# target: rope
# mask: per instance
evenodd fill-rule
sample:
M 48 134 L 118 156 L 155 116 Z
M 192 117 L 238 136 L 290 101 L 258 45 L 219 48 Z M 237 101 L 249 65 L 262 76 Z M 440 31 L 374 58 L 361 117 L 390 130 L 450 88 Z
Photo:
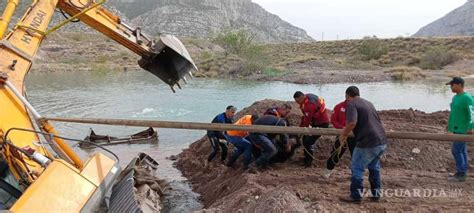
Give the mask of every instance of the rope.
M 335 156 L 339 156 L 342 151 L 342 149 L 346 147 L 347 149 L 347 143 L 343 144 L 340 144 L 340 145 L 337 149 L 334 143 L 333 148 L 334 152 L 331 152 L 330 158 L 334 164 L 334 165 L 338 165 L 340 163 L 338 162 L 336 163 L 333 157 L 336 152 L 338 154 Z M 321 160 L 317 159 L 314 155 L 310 153 L 308 149 L 306 149 L 306 148 L 302 142 L 301 141 L 303 140 L 299 140 L 299 144 L 303 147 L 304 151 L 307 154 L 314 160 L 318 162 L 323 162 L 321 163 L 328 161 L 326 160 Z

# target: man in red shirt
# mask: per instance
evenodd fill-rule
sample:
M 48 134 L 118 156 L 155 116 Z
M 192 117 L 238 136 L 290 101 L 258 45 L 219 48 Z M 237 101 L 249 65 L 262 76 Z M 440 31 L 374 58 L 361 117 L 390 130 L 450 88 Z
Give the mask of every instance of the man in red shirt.
M 331 155 L 327 161 L 327 166 L 324 175 L 325 178 L 329 178 L 333 170 L 346 150 L 348 145 L 351 156 L 356 144 L 353 137 L 347 138 L 347 146 L 340 147 L 341 145 L 339 138 L 337 136 L 334 146 L 333 150 L 331 151 Z M 331 116 L 331 123 L 335 129 L 344 129 L 346 125 L 346 115 L 345 115 L 347 104 L 347 99 L 335 106 Z
M 329 116 L 326 109 L 324 99 L 315 95 L 310 93 L 305 94 L 297 90 L 293 96 L 296 102 L 300 105 L 300 109 L 302 110 L 303 116 L 301 120 L 300 127 L 325 128 L 329 128 Z M 304 163 L 305 167 L 311 167 L 313 158 L 314 149 L 314 145 L 321 136 L 319 135 L 314 136 L 303 136 L 303 146 L 305 147 L 304 156 Z

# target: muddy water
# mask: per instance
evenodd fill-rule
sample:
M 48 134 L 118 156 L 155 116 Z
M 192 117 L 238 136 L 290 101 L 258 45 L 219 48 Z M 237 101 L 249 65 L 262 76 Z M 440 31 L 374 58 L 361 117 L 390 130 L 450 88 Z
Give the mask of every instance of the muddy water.
M 169 88 L 152 75 L 145 72 L 135 72 L 95 73 L 81 72 L 59 73 L 35 73 L 28 75 L 27 84 L 28 97 L 32 104 L 42 115 L 52 117 L 88 117 L 159 120 L 190 121 L 209 122 L 215 114 L 220 113 L 229 103 L 241 108 L 251 104 L 255 101 L 267 98 L 286 100 L 291 100 L 293 93 L 297 90 L 314 93 L 323 96 L 331 108 L 343 98 L 345 89 L 351 84 L 300 85 L 278 82 L 254 82 L 242 81 L 194 79 L 181 90 L 173 94 Z M 186 184 L 176 185 L 185 181 L 178 170 L 172 167 L 173 162 L 166 159 L 168 156 L 177 154 L 191 143 L 203 135 L 204 131 L 194 131 L 159 129 L 159 145 L 120 145 L 109 148 L 120 156 L 121 164 L 124 165 L 139 152 L 146 152 L 160 162 L 159 177 L 173 181 L 175 189 L 184 196 L 173 194 L 168 196 L 174 200 L 178 198 L 183 199 L 170 205 L 169 211 L 180 211 L 186 209 L 199 209 L 200 205 L 197 201 L 198 195 L 194 194 Z M 364 97 L 374 102 L 378 109 L 400 109 L 413 108 L 429 112 L 448 109 L 450 100 L 452 95 L 449 90 L 442 82 L 424 83 L 402 83 L 383 82 L 358 84 Z M 138 131 L 144 128 L 135 128 L 56 123 L 57 130 L 65 136 L 79 138 L 84 138 L 92 126 L 97 133 L 121 136 Z M 92 153 L 76 148 L 82 157 L 85 158 Z

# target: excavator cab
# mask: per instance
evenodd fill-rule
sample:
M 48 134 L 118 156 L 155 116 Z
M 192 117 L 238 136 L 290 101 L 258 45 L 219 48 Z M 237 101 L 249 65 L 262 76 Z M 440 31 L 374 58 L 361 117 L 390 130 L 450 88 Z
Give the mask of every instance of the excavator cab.
M 150 72 L 169 85 L 170 85 L 174 93 L 174 85 L 177 85 L 181 89 L 179 82 L 182 79 L 186 84 L 186 75 L 192 77 L 191 71 L 197 70 L 197 68 L 185 47 L 179 39 L 171 35 L 162 35 L 159 40 L 151 47 L 151 51 L 156 53 L 149 57 L 142 57 L 139 63 L 140 67 Z

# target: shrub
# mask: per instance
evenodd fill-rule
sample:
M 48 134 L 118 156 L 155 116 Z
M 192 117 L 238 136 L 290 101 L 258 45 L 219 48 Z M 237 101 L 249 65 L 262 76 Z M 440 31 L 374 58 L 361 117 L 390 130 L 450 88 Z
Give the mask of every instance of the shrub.
M 459 59 L 456 52 L 452 50 L 445 46 L 433 46 L 435 47 L 431 47 L 426 51 L 425 52 L 420 59 L 420 67 L 423 69 L 441 69 L 445 66 L 453 63 Z
M 268 58 L 264 50 L 263 46 L 259 45 L 254 42 L 254 36 L 250 34 L 246 31 L 241 29 L 242 30 L 224 31 L 214 36 L 213 41 L 220 46 L 226 51 L 226 57 L 229 53 L 239 56 L 242 60 L 242 65 L 240 68 L 240 74 L 245 76 L 246 75 L 250 75 L 258 71 L 263 70 L 268 62 Z
M 226 52 L 226 54 L 230 53 L 234 54 L 239 55 L 245 51 L 248 48 L 254 45 L 254 36 L 242 29 L 238 30 L 225 30 L 221 32 L 214 36 L 213 37 L 213 42 L 217 44 L 223 48 Z
M 400 67 L 394 67 L 387 71 L 385 72 L 390 74 L 392 79 L 394 80 L 401 81 L 408 80 L 412 80 L 421 78 L 425 78 L 426 76 L 422 71 L 420 68 L 416 67 L 398 66 Z
M 263 48 L 260 46 L 255 46 L 257 45 L 249 47 L 242 52 L 240 56 L 243 60 L 243 64 L 244 74 L 248 75 L 253 73 L 257 71 L 260 71 L 266 67 L 268 60 L 268 59 L 264 53 Z
M 358 49 L 359 55 L 361 56 L 362 60 L 366 60 L 367 61 L 379 59 L 380 57 L 388 52 L 388 45 L 374 36 L 375 37 L 365 37 L 364 40 L 361 45 Z

